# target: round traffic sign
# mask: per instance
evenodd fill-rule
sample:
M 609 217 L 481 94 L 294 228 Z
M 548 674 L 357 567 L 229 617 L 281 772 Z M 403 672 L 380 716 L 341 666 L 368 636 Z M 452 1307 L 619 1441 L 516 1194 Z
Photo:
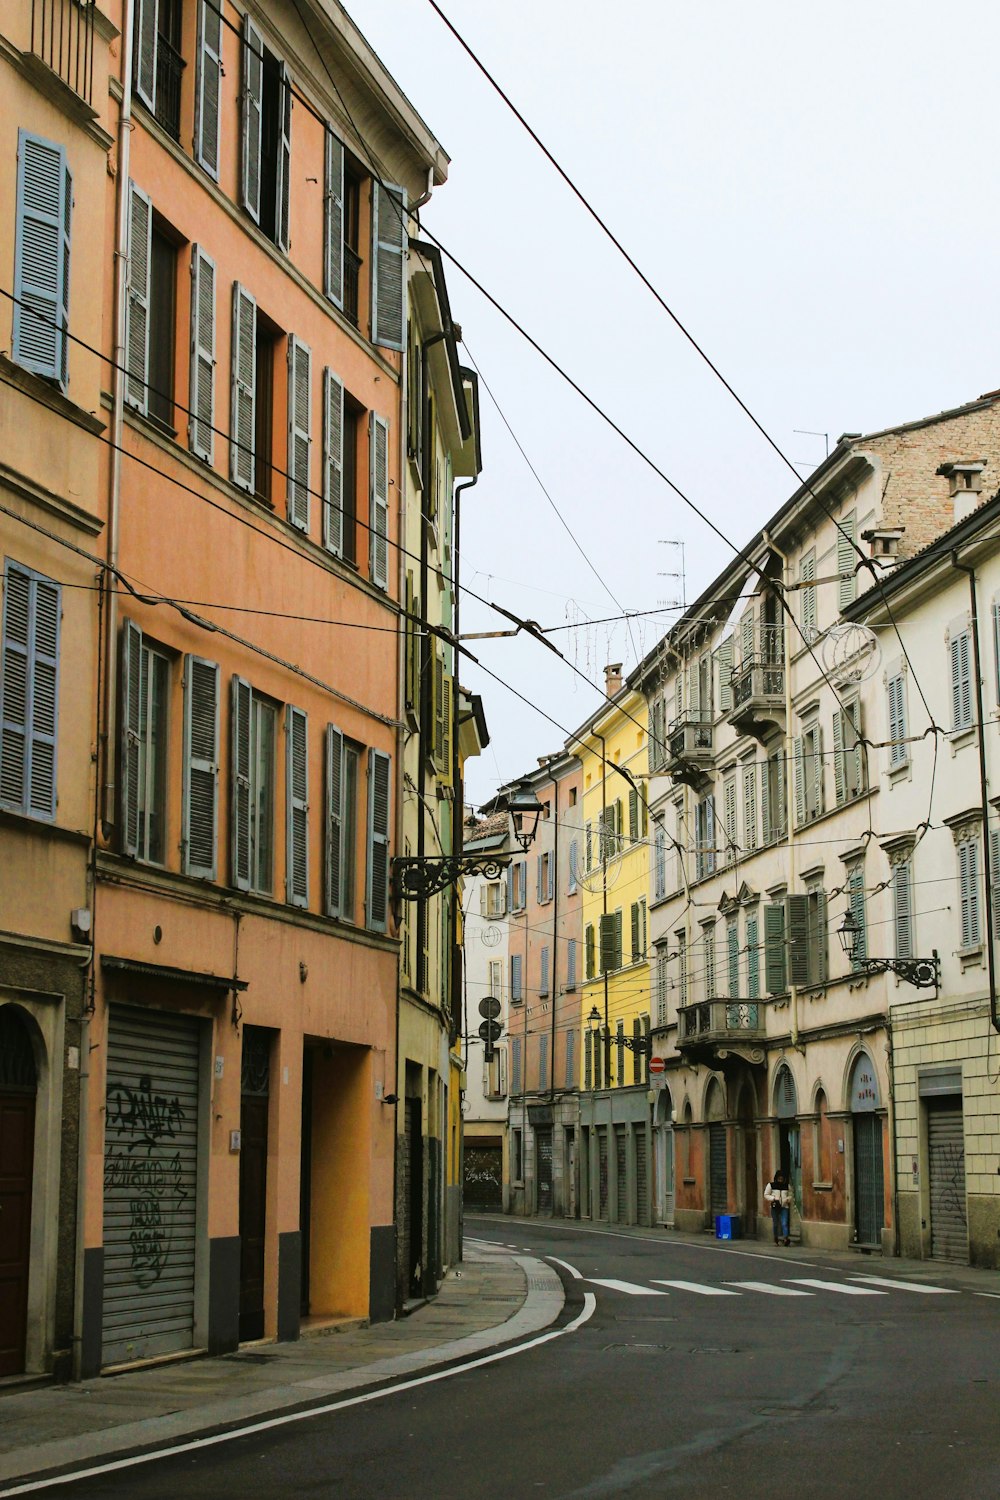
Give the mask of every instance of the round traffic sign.
M 487 996 L 480 1001 L 479 1006 L 479 1014 L 486 1019 L 494 1020 L 499 1017 L 501 1010 L 501 1004 L 498 998 L 491 996 Z
M 490 1019 L 483 1020 L 478 1029 L 478 1034 L 483 1040 L 489 1044 L 496 1042 L 499 1038 L 501 1034 L 501 1027 L 497 1021 Z
M 666 1068 L 666 1062 L 664 1058 L 660 1057 L 650 1057 L 648 1067 L 650 1074 L 661 1074 L 665 1072 Z

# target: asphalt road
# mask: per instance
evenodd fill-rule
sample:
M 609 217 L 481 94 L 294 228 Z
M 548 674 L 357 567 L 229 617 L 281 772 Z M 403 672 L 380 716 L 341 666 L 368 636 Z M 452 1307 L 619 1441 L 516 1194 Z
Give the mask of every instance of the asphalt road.
M 591 1312 L 576 1328 L 503 1359 L 287 1426 L 44 1492 L 67 1500 L 328 1497 L 338 1500 L 594 1500 L 737 1496 L 742 1500 L 868 1500 L 996 1500 L 1000 1495 L 1000 1297 L 985 1297 L 939 1264 L 904 1278 L 892 1261 L 838 1259 L 836 1265 L 794 1247 L 765 1257 L 739 1248 L 620 1234 L 595 1227 L 467 1219 L 466 1235 L 559 1259 L 569 1295 L 564 1323 Z

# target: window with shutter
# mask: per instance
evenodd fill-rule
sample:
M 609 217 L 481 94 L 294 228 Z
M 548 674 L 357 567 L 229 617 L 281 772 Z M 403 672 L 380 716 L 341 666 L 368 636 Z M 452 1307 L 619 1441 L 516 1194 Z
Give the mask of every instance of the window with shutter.
M 653 849 L 654 870 L 653 874 L 654 900 L 659 900 L 664 898 L 666 894 L 666 835 L 663 823 L 657 820 L 654 824 Z
M 734 638 L 730 635 L 721 644 L 716 653 L 718 672 L 719 709 L 723 714 L 727 713 L 733 708 L 732 683 L 732 672 L 734 664 Z
M 738 998 L 740 993 L 739 968 L 738 917 L 734 914 L 727 917 L 726 934 L 728 992 L 730 998 Z
M 631 903 L 630 917 L 631 927 L 631 944 L 630 951 L 632 963 L 639 962 L 642 956 L 642 943 L 640 927 L 640 913 L 639 902 Z
M 327 125 L 325 136 L 324 213 L 324 294 L 339 307 L 344 306 L 344 145 Z
M 713 998 L 716 994 L 716 965 L 715 942 L 715 926 L 714 922 L 703 923 L 702 936 L 704 991 L 705 998 Z
M 801 622 L 802 632 L 806 640 L 811 642 L 817 634 L 817 605 L 815 580 L 816 574 L 816 562 L 815 551 L 811 550 L 801 558 L 799 573 L 800 581 L 804 586 L 801 592 Z
M 221 80 L 222 76 L 222 41 L 223 31 L 222 14 L 215 0 L 198 0 L 198 44 L 196 73 L 194 154 L 196 160 L 214 181 L 218 181 L 219 173 Z
M 811 975 L 810 954 L 810 929 L 809 896 L 801 894 L 793 894 L 785 897 L 785 909 L 786 915 L 785 934 L 787 958 L 787 978 L 790 985 L 801 987 L 809 984 Z
M 21 130 L 18 137 L 18 149 L 12 356 L 15 362 L 40 375 L 56 380 L 65 389 L 68 378 L 68 314 L 72 196 L 72 182 L 64 147 Z
M 727 862 L 732 862 L 737 856 L 739 852 L 737 840 L 738 831 L 737 826 L 737 791 L 735 775 L 727 778 L 724 784 L 724 821 L 726 845 L 726 856 Z
M 191 253 L 191 361 L 188 434 L 191 451 L 211 464 L 214 457 L 215 328 L 216 267 L 214 261 L 197 245 L 193 245 Z
M 242 59 L 241 154 L 241 203 L 255 223 L 259 223 L 261 214 L 262 134 L 262 113 L 264 78 L 264 52 L 262 35 L 246 12 L 243 21 Z
M 234 676 L 231 691 L 231 883 L 239 889 L 251 889 L 264 894 L 271 894 L 273 880 L 274 770 L 276 726 L 276 709 L 257 695 L 246 680 Z
M 756 783 L 757 772 L 756 763 L 752 761 L 743 766 L 742 776 L 743 784 L 744 851 L 749 853 L 756 849 L 758 841 Z
M 253 494 L 256 488 L 255 436 L 256 428 L 256 378 L 257 360 L 256 337 L 257 307 L 253 296 L 238 283 L 233 284 L 232 382 L 230 476 L 234 484 Z
M 370 512 L 369 516 L 370 534 L 370 574 L 372 583 L 383 589 L 388 589 L 388 467 L 389 435 L 388 422 L 373 411 L 370 415 Z
M 512 1004 L 521 1004 L 523 1000 L 522 979 L 522 955 L 517 954 L 510 956 L 511 972 L 510 995 Z
M 567 957 L 566 990 L 571 991 L 576 989 L 577 981 L 577 939 L 569 939 L 567 945 Z
M 233 677 L 231 693 L 231 859 L 232 882 L 238 889 L 249 889 L 251 884 L 251 774 L 252 760 L 251 727 L 252 692 L 250 684 L 241 678 Z
M 120 818 L 122 851 L 130 857 L 159 864 L 164 862 L 165 840 L 167 733 L 167 714 L 170 666 L 167 658 L 144 640 L 141 629 L 130 620 L 123 621 L 121 653 L 121 723 Z
M 952 690 L 952 727 L 956 732 L 972 726 L 972 688 L 970 666 L 971 659 L 970 632 L 966 629 L 952 634 L 949 641 Z
M 218 664 L 189 654 L 185 660 L 183 746 L 182 867 L 185 874 L 215 881 L 217 868 L 217 814 L 219 759 L 219 694 L 220 672 Z
M 576 1045 L 576 1031 L 570 1028 L 566 1033 L 565 1074 L 565 1087 L 574 1088 L 578 1082 L 575 1075 L 576 1063 L 575 1057 Z
M 135 91 L 139 98 L 151 111 L 155 111 L 156 99 L 157 67 L 158 0 L 135 0 L 133 78 Z
M 857 557 L 854 543 L 856 519 L 853 512 L 841 518 L 837 533 L 837 571 L 839 575 L 838 594 L 838 605 L 840 610 L 845 609 L 856 597 L 856 575 L 855 568 Z
M 131 620 L 123 621 L 121 644 L 121 706 L 120 797 L 121 829 L 121 850 L 129 857 L 136 858 L 139 849 L 140 755 L 140 680 L 142 653 L 142 632 Z
M 290 247 L 290 211 L 292 90 L 291 79 L 287 65 L 283 61 L 280 66 L 278 99 L 279 125 L 277 160 L 277 173 L 274 241 L 286 253 Z M 265 119 L 266 123 L 266 104 L 265 100 Z
M 290 335 L 288 341 L 288 476 L 287 515 L 291 524 L 305 532 L 309 531 L 310 503 L 311 401 L 311 351 L 296 335 Z
M 991 901 L 994 938 L 1000 938 L 1000 830 L 993 829 L 989 834 L 989 842 L 991 877 Z
M 596 977 L 595 927 L 589 923 L 585 929 L 585 979 L 590 980 Z
M 372 931 L 386 932 L 388 923 L 388 903 L 390 792 L 391 756 L 369 747 L 368 756 L 368 822 L 367 925 Z
M 745 938 L 747 953 L 747 994 L 749 999 L 758 999 L 760 994 L 760 970 L 759 925 L 757 915 L 753 913 L 747 913 L 745 925 Z
M 550 985 L 550 948 L 546 945 L 541 948 L 540 961 L 540 971 L 539 994 L 546 997 L 549 993 Z
M 688 997 L 687 933 L 682 929 L 675 933 L 676 945 L 678 960 L 678 978 L 679 1000 L 682 1005 L 687 1003 Z
M 629 839 L 632 844 L 636 843 L 639 838 L 639 803 L 638 792 L 634 789 L 630 789 L 628 796 Z
M 289 250 L 292 83 L 287 65 L 264 45 L 261 33 L 246 13 L 243 21 L 240 184 L 240 202 L 264 234 L 282 250 Z
M 857 927 L 857 937 L 854 966 L 857 970 L 867 955 L 867 929 L 864 872 L 863 864 L 851 869 L 848 876 L 847 889 L 849 908 Z
M 911 865 L 908 859 L 898 861 L 893 867 L 892 878 L 893 912 L 895 936 L 895 950 L 897 959 L 908 959 L 914 957 L 912 899 L 911 894 Z
M 974 837 L 962 840 L 958 845 L 960 888 L 961 949 L 977 948 L 982 940 L 980 913 L 979 870 L 979 839 Z
M 546 1090 L 548 1086 L 548 1057 L 549 1037 L 542 1033 L 539 1037 L 539 1090 Z
M 55 818 L 57 802 L 56 788 L 61 594 L 59 585 L 8 558 L 4 568 L 3 613 L 0 634 L 0 804 L 47 821 Z
M 546 897 L 547 901 L 551 901 L 554 899 L 555 885 L 555 857 L 554 852 L 549 854 L 547 862 L 547 874 Z
M 372 308 L 371 312 L 372 340 L 377 345 L 398 350 L 404 348 L 405 255 L 407 240 L 405 190 L 374 180 L 372 195 L 372 239 L 374 266 L 372 278 Z
M 889 735 L 891 743 L 889 759 L 890 769 L 894 769 L 907 763 L 909 759 L 909 748 L 905 741 L 907 736 L 906 715 L 905 682 L 904 675 L 900 672 L 890 678 L 887 685 L 888 705 Z
M 305 712 L 289 705 L 286 710 L 286 898 L 289 904 L 304 907 L 309 905 L 309 877 L 308 718 Z
M 511 1092 L 518 1095 L 521 1091 L 521 1060 L 522 1038 L 516 1037 L 511 1039 Z M 520 1161 L 521 1149 L 521 1131 L 513 1130 L 514 1143 L 512 1153 L 514 1161 L 513 1170 L 513 1181 L 521 1181 L 521 1165 Z
M 129 185 L 126 291 L 125 352 L 126 360 L 125 400 L 143 414 L 148 408 L 149 323 L 150 319 L 150 273 L 152 254 L 152 201 L 131 181 Z
M 322 481 L 323 511 L 323 542 L 325 547 L 339 557 L 343 554 L 344 530 L 344 386 L 328 366 L 323 375 L 323 467 Z M 412 592 L 412 575 L 408 574 L 408 587 Z
M 775 902 L 764 905 L 764 934 L 765 986 L 768 994 L 782 994 L 786 989 L 785 908 L 783 903 Z

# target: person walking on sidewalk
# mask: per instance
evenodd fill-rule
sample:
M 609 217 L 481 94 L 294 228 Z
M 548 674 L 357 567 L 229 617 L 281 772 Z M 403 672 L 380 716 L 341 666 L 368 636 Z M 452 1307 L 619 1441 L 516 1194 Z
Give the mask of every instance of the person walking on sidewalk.
M 790 1210 L 791 1196 L 788 1179 L 783 1170 L 779 1168 L 765 1188 L 765 1199 L 770 1205 L 774 1237 L 774 1243 L 789 1246 Z

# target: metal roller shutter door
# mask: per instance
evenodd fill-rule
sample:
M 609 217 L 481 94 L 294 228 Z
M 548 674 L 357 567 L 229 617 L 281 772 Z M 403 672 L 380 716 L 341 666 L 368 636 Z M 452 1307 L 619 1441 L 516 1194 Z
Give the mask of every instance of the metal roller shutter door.
M 726 1126 L 724 1124 L 712 1123 L 709 1128 L 710 1176 L 710 1210 L 713 1215 L 726 1213 L 728 1209 L 727 1154 Z
M 931 1213 L 931 1254 L 933 1258 L 964 1262 L 968 1261 L 968 1248 L 963 1115 L 961 1100 L 946 1096 L 940 1100 L 926 1099 L 927 1110 Z
M 622 1223 L 629 1222 L 627 1191 L 627 1141 L 625 1126 L 617 1126 L 615 1130 L 616 1160 L 616 1188 L 617 1192 L 616 1221 Z
M 190 1349 L 194 1340 L 194 1322 L 199 1094 L 199 1023 L 194 1018 L 113 1005 L 109 1022 L 104 1194 L 104 1283 L 102 1363 L 109 1365 Z
M 598 1127 L 599 1204 L 599 1218 L 606 1221 L 608 1217 L 608 1144 L 606 1127 Z
M 647 1138 L 645 1127 L 640 1125 L 635 1130 L 637 1221 L 643 1227 L 650 1225 Z

